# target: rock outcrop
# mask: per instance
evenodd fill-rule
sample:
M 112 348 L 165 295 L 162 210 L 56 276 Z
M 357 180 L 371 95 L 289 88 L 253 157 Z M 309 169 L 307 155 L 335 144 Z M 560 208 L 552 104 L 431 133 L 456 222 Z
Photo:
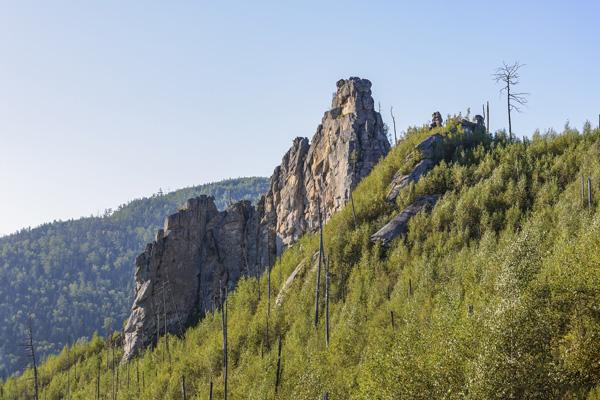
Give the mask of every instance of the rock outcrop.
M 318 222 L 317 198 L 319 198 L 324 221 L 328 220 L 332 214 L 344 206 L 349 197 L 350 192 L 362 178 L 369 174 L 380 159 L 388 153 L 390 145 L 386 136 L 381 115 L 374 110 L 374 101 L 371 95 L 371 81 L 354 77 L 347 80 L 337 81 L 337 90 L 332 101 L 331 109 L 325 113 L 310 143 L 304 138 L 295 139 L 292 147 L 284 157 L 281 166 L 276 168 L 271 181 L 271 187 L 265 199 L 265 208 L 274 220 L 279 250 L 293 243 L 304 233 L 317 228 Z
M 402 188 L 407 187 L 410 183 L 417 182 L 420 178 L 420 177 L 430 170 L 433 167 L 434 163 L 431 159 L 426 159 L 421 160 L 408 174 L 402 174 L 400 171 L 395 174 L 391 183 L 386 199 L 389 202 L 394 203 Z
M 422 158 L 408 174 L 403 174 L 401 170 L 397 171 L 392 180 L 386 199 L 389 202 L 394 203 L 401 190 L 402 189 L 411 183 L 416 182 L 435 165 L 440 155 L 441 146 L 443 142 L 443 137 L 438 134 L 430 136 L 418 144 L 415 148 L 419 152 Z
M 155 241 L 147 246 L 144 252 L 137 257 L 135 271 L 136 293 L 132 311 L 125 328 L 124 358 L 128 359 L 139 350 L 155 342 L 158 335 L 164 334 L 165 328 L 168 332 L 178 334 L 187 326 L 203 316 L 206 311 L 218 304 L 221 290 L 224 286 L 232 286 L 242 276 L 259 273 L 259 267 L 269 264 L 273 257 L 273 237 L 261 223 L 263 215 L 260 207 L 254 207 L 247 201 L 238 202 L 224 211 L 217 210 L 212 197 L 203 196 L 189 200 L 180 211 L 166 218 L 164 229 L 158 231 Z
M 433 207 L 439 198 L 439 195 L 426 195 L 418 198 L 379 230 L 370 237 L 371 241 L 380 243 L 384 246 L 389 245 L 392 240 L 399 236 L 407 233 L 409 221 L 418 213 L 421 211 L 429 212 Z
M 432 114 L 432 121 L 430 125 L 430 129 L 431 129 L 444 126 L 443 125 L 443 119 L 440 112 L 438 111 L 437 111 Z
M 326 112 L 312 140 L 297 137 L 271 177 L 269 190 L 255 207 L 246 201 L 236 203 L 224 211 L 218 211 L 211 197 L 203 196 L 188 200 L 184 208 L 167 218 L 164 229 L 158 231 L 156 238 L 135 261 L 135 298 L 130 316 L 125 327 L 124 360 L 129 360 L 142 349 L 156 342 L 157 338 L 166 332 L 178 334 L 203 316 L 205 312 L 221 302 L 222 288 L 232 289 L 241 276 L 257 275 L 273 263 L 276 255 L 299 239 L 301 235 L 316 228 L 318 224 L 318 203 L 325 220 L 346 204 L 352 189 L 390 149 L 380 114 L 375 111 L 370 82 L 365 79 L 351 78 L 338 81 L 331 109 Z

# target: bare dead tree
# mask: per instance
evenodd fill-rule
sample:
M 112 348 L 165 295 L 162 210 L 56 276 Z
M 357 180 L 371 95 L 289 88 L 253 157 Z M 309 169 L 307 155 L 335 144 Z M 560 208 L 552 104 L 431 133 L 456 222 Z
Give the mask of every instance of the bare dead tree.
M 327 257 L 325 264 L 325 327 L 326 345 L 327 349 L 329 347 L 330 337 L 329 312 L 329 288 L 330 280 L 329 271 L 330 261 L 330 257 Z
M 227 289 L 225 286 L 224 290 L 224 294 L 221 306 L 222 327 L 223 339 L 223 359 L 224 381 L 224 400 L 227 400 L 228 390 L 227 386 L 228 382 L 228 368 L 227 345 Z
M 97 361 L 97 367 L 96 386 L 96 400 L 100 400 L 100 384 L 101 364 L 101 355 L 99 355 Z
M 24 345 L 32 364 L 34 376 L 34 400 L 39 400 L 39 386 L 37 364 L 33 335 L 32 322 L 30 318 L 28 326 L 26 342 Z
M 588 187 L 588 208 L 590 208 L 591 209 L 593 204 L 592 187 L 592 182 L 591 177 L 588 176 L 588 181 L 587 179 Z
M 530 93 L 520 92 L 514 92 L 514 87 L 520 83 L 520 78 L 519 71 L 524 65 L 517 61 L 512 64 L 507 64 L 503 62 L 502 66 L 496 69 L 496 71 L 493 75 L 494 80 L 502 85 L 500 92 L 501 94 L 506 92 L 509 130 L 509 140 L 512 140 L 512 130 L 511 113 L 512 111 L 521 112 L 523 107 L 528 103 L 527 97 Z
M 66 353 L 67 351 L 67 400 L 69 400 L 71 396 L 70 395 L 71 390 L 70 379 L 71 360 L 70 359 L 70 339 L 67 344 Z
M 185 375 L 182 375 L 181 378 L 181 386 L 182 398 L 183 400 L 187 400 L 186 386 L 185 379 Z
M 323 248 L 323 238 L 322 221 L 320 201 L 320 197 L 317 197 L 318 216 L 320 237 L 319 254 L 317 273 L 316 279 L 315 298 L 315 314 L 314 321 L 315 329 L 318 325 L 319 319 L 319 309 L 320 287 L 321 264 L 322 262 L 324 249 Z
M 351 203 L 354 226 L 355 229 L 357 226 L 357 221 L 355 207 L 352 191 L 352 187 L 351 187 L 347 190 L 349 190 L 349 196 Z M 350 157 L 352 164 L 352 169 L 354 174 L 356 174 L 356 164 L 358 160 L 358 153 L 355 148 L 355 150 L 351 153 Z
M 397 135 L 396 126 L 395 117 L 393 113 L 393 105 L 390 109 L 390 112 L 393 124 L 394 136 L 394 145 L 397 145 L 398 140 L 397 139 Z
M 486 119 L 485 117 L 486 125 L 486 133 L 489 134 L 490 134 L 490 129 L 489 112 L 489 101 L 487 101 L 486 104 Z
M 275 391 L 275 395 L 277 395 L 279 386 L 280 385 L 281 367 L 281 359 L 282 343 L 282 339 L 281 335 L 279 335 L 278 340 L 278 351 L 277 366 L 276 370 Z

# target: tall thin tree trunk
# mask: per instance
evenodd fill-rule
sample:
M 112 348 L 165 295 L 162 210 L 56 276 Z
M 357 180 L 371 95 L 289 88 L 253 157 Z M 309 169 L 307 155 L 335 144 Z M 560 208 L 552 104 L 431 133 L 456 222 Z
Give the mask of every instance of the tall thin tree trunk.
M 490 128 L 489 111 L 489 101 L 487 101 L 486 104 L 486 128 L 487 134 L 490 134 Z
M 278 341 L 278 351 L 277 366 L 276 370 L 275 391 L 275 395 L 277 395 L 280 382 L 281 364 L 282 341 L 282 339 L 281 334 L 280 336 L 279 334 Z
M 224 400 L 227 400 L 228 390 L 227 383 L 228 385 L 228 368 L 227 345 L 227 298 L 226 300 L 227 294 L 227 290 L 225 287 L 225 294 L 224 299 L 222 303 L 221 310 L 222 322 L 223 344 L 223 358 L 224 380 Z
M 329 314 L 329 288 L 330 280 L 329 273 L 330 261 L 330 257 L 327 257 L 325 264 L 325 324 L 326 346 L 328 349 L 329 345 L 330 337 Z
M 100 384 L 101 364 L 101 359 L 100 357 L 98 358 L 97 367 L 96 387 L 96 400 L 100 400 Z
M 592 192 L 592 184 L 591 177 L 588 177 L 588 182 L 587 180 L 588 186 L 588 206 L 591 210 L 593 201 Z
M 29 352 L 29 356 L 31 360 L 33 368 L 34 376 L 34 400 L 39 400 L 39 384 L 38 377 L 37 362 L 35 353 L 35 349 L 33 341 L 32 324 L 31 319 L 29 322 L 27 343 L 25 346 Z
M 67 400 L 71 399 L 70 398 L 71 387 L 70 380 L 70 372 L 71 366 L 70 353 L 70 343 L 68 343 L 67 346 Z
M 213 381 L 211 380 L 209 384 L 209 400 L 213 400 Z
M 116 380 L 115 361 L 114 345 L 112 344 L 111 343 L 112 357 L 111 367 L 112 369 L 112 396 L 113 400 L 117 399 L 116 398 L 116 388 L 117 384 L 118 384 Z
M 185 375 L 182 375 L 181 380 L 181 384 L 182 398 L 183 400 L 187 400 L 186 386 L 185 379 Z
M 396 128 L 395 118 L 393 112 L 393 107 L 391 107 L 390 110 L 391 117 L 393 122 L 394 136 L 394 145 L 397 145 L 398 141 L 397 137 Z
M 166 353 L 167 351 L 169 365 L 171 365 L 171 358 L 169 346 L 168 342 L 167 325 L 167 320 L 166 301 L 165 292 L 166 288 L 165 286 L 167 282 L 166 281 L 163 285 L 162 298 L 163 296 L 163 315 L 164 327 L 165 345 Z
M 582 207 L 585 207 L 585 179 L 583 175 L 581 177 L 581 191 L 580 189 L 581 195 L 581 201 Z
M 510 83 L 507 83 L 507 106 L 508 114 L 509 134 L 509 141 L 512 141 L 512 131 L 511 116 L 510 97 Z
M 323 239 L 322 220 L 320 202 L 320 197 L 317 197 L 318 214 L 319 228 L 320 236 L 319 255 L 317 273 L 316 279 L 315 298 L 315 314 L 314 321 L 315 329 L 318 325 L 319 319 L 319 308 L 320 286 L 321 264 L 323 257 Z

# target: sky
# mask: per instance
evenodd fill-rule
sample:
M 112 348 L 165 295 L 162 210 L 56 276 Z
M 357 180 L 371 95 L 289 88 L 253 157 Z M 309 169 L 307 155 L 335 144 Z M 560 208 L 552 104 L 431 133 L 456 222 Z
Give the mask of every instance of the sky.
M 0 1 L 0 235 L 45 222 L 87 216 L 152 193 L 238 176 L 269 176 L 296 136 L 312 137 L 331 100 L 337 79 L 357 76 L 372 80 L 374 101 L 381 104 L 384 121 L 390 124 L 389 109 L 393 105 L 399 130 L 428 122 L 435 110 L 444 115 L 480 111 L 483 103 L 489 100 L 491 129 L 506 128 L 505 102 L 491 76 L 502 62 L 519 61 L 527 65 L 522 69 L 520 90 L 531 93 L 525 112 L 513 116 L 513 129 L 519 137 L 552 128 L 560 131 L 567 122 L 579 129 L 588 118 L 596 126 L 600 109 L 600 30 L 597 22 L 600 6 L 597 0 L 561 1 L 315 1 L 290 2 L 282 1 L 168 1 Z

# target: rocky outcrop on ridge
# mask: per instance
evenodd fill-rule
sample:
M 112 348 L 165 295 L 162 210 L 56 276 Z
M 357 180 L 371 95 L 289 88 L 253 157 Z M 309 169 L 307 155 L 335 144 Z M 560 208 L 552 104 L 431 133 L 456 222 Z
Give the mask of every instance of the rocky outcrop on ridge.
M 402 170 L 397 171 L 392 180 L 386 199 L 389 202 L 394 203 L 401 190 L 412 182 L 416 182 L 435 165 L 438 158 L 443 139 L 441 135 L 436 134 L 430 136 L 418 144 L 415 148 L 420 154 L 422 158 L 412 170 L 407 174 L 402 173 Z
M 262 215 L 261 208 L 252 206 L 248 200 L 236 203 L 224 211 L 218 211 L 212 197 L 202 196 L 188 200 L 181 210 L 166 219 L 164 229 L 159 230 L 155 241 L 147 246 L 144 252 L 137 257 L 135 269 L 136 293 L 132 311 L 125 328 L 124 359 L 128 359 L 138 351 L 155 342 L 157 337 L 165 333 L 165 329 L 170 333 L 178 334 L 218 303 L 222 287 L 232 286 L 240 277 L 258 273 L 259 266 L 268 265 L 273 258 L 273 246 L 268 242 L 272 237 L 261 223 Z
M 408 229 L 408 225 L 411 218 L 421 211 L 429 212 L 433 207 L 439 198 L 439 195 L 426 195 L 418 198 L 379 230 L 370 237 L 371 241 L 380 243 L 384 246 L 388 245 L 397 237 L 407 233 Z
M 371 81 L 354 77 L 349 79 L 337 81 L 337 90 L 332 101 L 331 109 L 325 113 L 310 143 L 304 138 L 295 139 L 292 147 L 284 157 L 281 166 L 276 168 L 271 181 L 271 187 L 265 199 L 265 208 L 274 220 L 278 246 L 280 250 L 296 241 L 303 233 L 316 229 L 318 225 L 318 205 L 320 201 L 324 221 L 328 220 L 332 214 L 344 206 L 349 197 L 351 191 L 363 177 L 367 176 L 380 159 L 388 153 L 390 145 L 386 136 L 381 116 L 374 108 L 374 101 L 371 95 Z
M 127 361 L 166 332 L 178 334 L 203 316 L 207 310 L 219 305 L 224 288 L 232 289 L 241 276 L 256 275 L 272 264 L 276 255 L 299 239 L 302 234 L 317 228 L 319 203 L 324 221 L 346 204 L 352 190 L 390 149 L 380 114 L 374 110 L 374 102 L 371 96 L 371 82 L 365 79 L 350 78 L 338 81 L 331 109 L 326 112 L 311 142 L 306 138 L 296 138 L 271 177 L 269 190 L 255 207 L 246 201 L 233 204 L 226 211 L 218 211 L 211 197 L 203 196 L 189 200 L 181 210 L 167 218 L 164 229 L 158 231 L 156 238 L 135 261 L 135 297 L 130 316 L 125 327 L 124 354 L 123 359 Z

